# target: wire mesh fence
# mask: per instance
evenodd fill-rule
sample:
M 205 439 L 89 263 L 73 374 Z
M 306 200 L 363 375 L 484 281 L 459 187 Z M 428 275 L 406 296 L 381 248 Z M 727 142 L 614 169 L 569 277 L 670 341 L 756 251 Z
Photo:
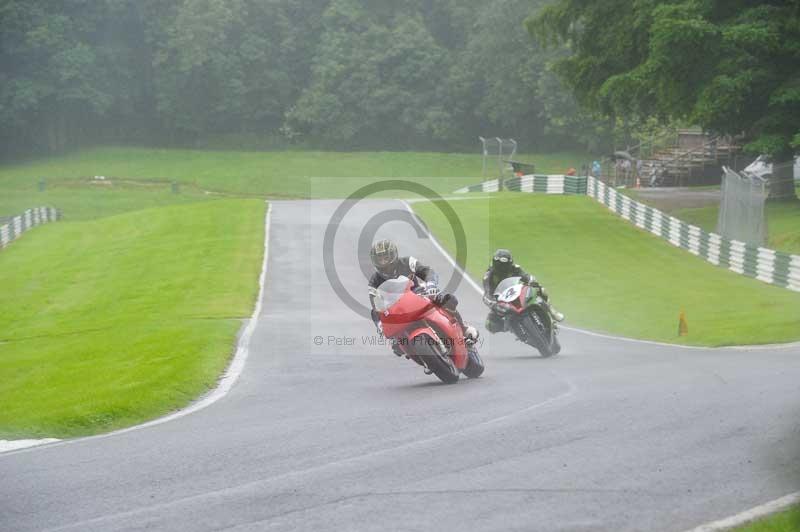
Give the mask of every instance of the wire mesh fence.
M 507 172 L 512 170 L 511 166 L 507 163 L 507 159 L 513 159 L 517 152 L 517 143 L 514 139 L 497 137 L 491 138 L 486 138 L 479 136 L 482 149 L 482 175 L 485 180 L 487 173 L 492 174 L 496 172 L 497 177 L 501 179 L 505 176 Z
M 767 222 L 765 212 L 765 203 L 769 193 L 769 184 L 767 179 L 757 175 L 746 173 L 738 173 L 727 167 L 723 167 L 723 176 L 721 190 L 721 199 L 717 227 L 717 232 L 726 239 L 735 240 L 756 246 L 763 246 L 767 240 Z

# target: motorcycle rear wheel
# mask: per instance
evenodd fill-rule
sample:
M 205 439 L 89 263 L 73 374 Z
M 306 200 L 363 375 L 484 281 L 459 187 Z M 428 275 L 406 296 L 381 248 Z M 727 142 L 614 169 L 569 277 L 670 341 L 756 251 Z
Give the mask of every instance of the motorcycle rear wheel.
M 448 356 L 440 353 L 436 345 L 436 341 L 426 335 L 422 335 L 414 339 L 414 352 L 430 371 L 432 371 L 444 384 L 452 384 L 458 381 L 459 377 L 459 371 Z

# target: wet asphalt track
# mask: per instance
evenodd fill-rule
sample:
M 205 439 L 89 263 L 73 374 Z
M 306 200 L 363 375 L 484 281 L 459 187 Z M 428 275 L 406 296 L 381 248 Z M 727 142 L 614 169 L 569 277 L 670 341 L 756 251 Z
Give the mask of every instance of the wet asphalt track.
M 1 531 L 232 530 L 651 530 L 680 531 L 751 507 L 800 489 L 800 349 L 695 350 L 613 340 L 567 331 L 562 332 L 563 353 L 544 360 L 508 335 L 486 338 L 482 350 L 488 368 L 483 378 L 446 387 L 409 362 L 395 358 L 386 347 L 363 345 L 373 328 L 337 300 L 323 271 L 322 236 L 337 201 L 273 202 L 269 268 L 264 303 L 244 372 L 228 396 L 206 409 L 164 424 L 122 434 L 0 454 L 0 527 Z M 403 209 L 399 202 L 378 200 L 359 203 L 341 225 L 335 248 L 339 277 L 354 296 L 366 299 L 365 281 L 355 258 L 355 244 L 366 220 L 385 209 Z M 453 268 L 428 240 L 419 239 L 409 226 L 395 221 L 380 231 L 393 236 L 404 250 L 435 266 L 446 283 Z M 485 311 L 475 290 L 462 282 L 458 292 L 466 319 L 481 325 Z M 354 345 L 328 345 L 330 335 Z

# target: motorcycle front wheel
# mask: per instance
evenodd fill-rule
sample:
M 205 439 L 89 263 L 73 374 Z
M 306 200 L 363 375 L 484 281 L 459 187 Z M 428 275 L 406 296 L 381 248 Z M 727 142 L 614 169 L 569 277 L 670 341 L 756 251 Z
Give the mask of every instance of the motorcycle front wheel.
M 561 346 L 557 336 L 555 335 L 554 334 L 552 345 L 552 350 L 551 348 L 552 355 L 558 355 L 561 350 Z
M 473 347 L 468 347 L 468 360 L 467 365 L 463 371 L 464 375 L 471 379 L 480 377 L 484 371 L 485 367 L 483 362 L 477 350 Z
M 551 357 L 554 353 L 551 348 L 550 342 L 546 340 L 544 330 L 531 313 L 527 313 L 521 320 L 520 325 L 523 329 L 528 339 L 527 341 L 530 345 L 538 350 L 543 357 Z
M 426 335 L 422 335 L 414 339 L 413 348 L 416 355 L 424 364 L 432 372 L 445 384 L 452 384 L 458 381 L 459 377 L 459 371 L 455 366 L 450 358 L 445 354 L 440 353 L 437 342 L 433 339 Z

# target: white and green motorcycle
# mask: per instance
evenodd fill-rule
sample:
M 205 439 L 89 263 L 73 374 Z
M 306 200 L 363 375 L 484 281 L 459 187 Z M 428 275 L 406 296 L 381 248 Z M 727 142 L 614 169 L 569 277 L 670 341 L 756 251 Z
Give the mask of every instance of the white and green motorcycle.
M 558 325 L 551 315 L 548 305 L 537 287 L 531 286 L 523 282 L 521 277 L 509 277 L 500 282 L 496 287 L 493 295 L 496 302 L 492 310 L 503 319 L 505 331 L 513 331 L 519 340 L 537 349 L 543 357 L 548 357 L 558 354 L 561 348 L 558 338 Z

